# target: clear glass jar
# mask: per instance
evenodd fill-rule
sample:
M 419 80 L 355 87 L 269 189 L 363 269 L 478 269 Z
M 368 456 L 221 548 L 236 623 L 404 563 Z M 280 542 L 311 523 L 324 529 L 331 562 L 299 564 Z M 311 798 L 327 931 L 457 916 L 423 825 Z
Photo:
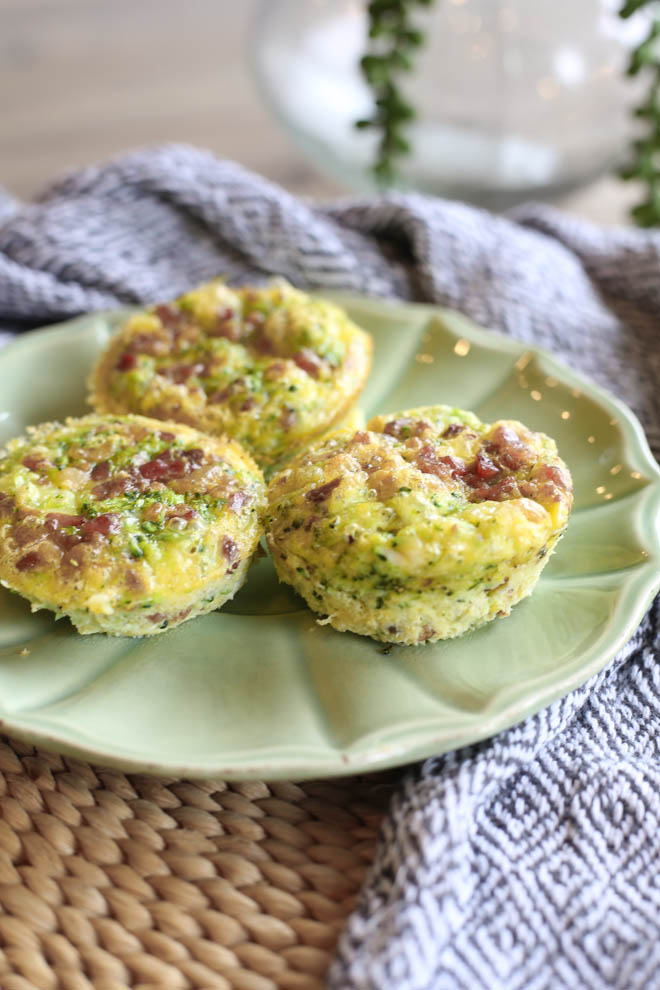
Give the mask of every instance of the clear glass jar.
M 400 160 L 400 185 L 502 209 L 532 197 L 548 198 L 574 188 L 613 168 L 623 158 L 630 133 L 629 107 L 636 94 L 624 74 L 628 48 L 645 30 L 640 18 L 620 22 L 613 0 L 439 0 L 431 10 L 416 7 L 416 20 L 427 35 L 427 43 L 417 56 L 414 72 L 401 77 L 402 87 L 419 114 L 409 129 L 413 152 Z M 374 158 L 376 138 L 372 131 L 356 131 L 354 121 L 372 113 L 372 97 L 357 68 L 367 44 L 366 0 L 263 0 L 254 26 L 252 48 L 253 64 L 264 98 L 306 155 L 324 172 L 349 189 L 366 190 L 375 186 L 368 167 Z

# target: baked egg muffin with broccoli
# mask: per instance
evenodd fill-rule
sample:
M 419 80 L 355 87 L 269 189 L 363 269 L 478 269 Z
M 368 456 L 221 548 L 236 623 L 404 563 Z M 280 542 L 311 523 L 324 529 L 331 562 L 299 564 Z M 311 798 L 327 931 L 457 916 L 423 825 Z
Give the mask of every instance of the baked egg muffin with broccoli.
M 531 592 L 567 524 L 573 500 L 571 478 L 553 440 L 512 420 L 483 425 L 472 413 L 439 405 L 372 418 L 365 429 L 341 434 L 313 446 L 273 478 L 268 491 L 267 538 L 279 578 L 294 587 L 312 609 L 338 630 L 347 630 L 390 643 L 416 644 L 455 637 L 496 617 L 508 615 L 514 605 Z
M 135 416 L 93 415 L 29 428 L 26 435 L 10 441 L 0 453 L 0 582 L 32 601 L 33 609 L 45 608 L 69 617 L 79 632 L 135 636 L 152 635 L 221 606 L 241 587 L 262 532 L 265 491 L 263 476 L 249 455 L 233 440 L 208 437 L 186 426 Z
M 351 411 L 367 379 L 371 364 L 372 338 L 353 323 L 342 309 L 330 302 L 310 297 L 282 280 L 264 287 L 230 288 L 218 279 L 193 290 L 168 303 L 155 305 L 130 317 L 106 348 L 90 378 L 90 402 L 101 413 L 133 413 L 185 423 L 212 435 L 228 435 L 241 442 L 265 471 L 271 473 L 309 443 L 337 426 Z

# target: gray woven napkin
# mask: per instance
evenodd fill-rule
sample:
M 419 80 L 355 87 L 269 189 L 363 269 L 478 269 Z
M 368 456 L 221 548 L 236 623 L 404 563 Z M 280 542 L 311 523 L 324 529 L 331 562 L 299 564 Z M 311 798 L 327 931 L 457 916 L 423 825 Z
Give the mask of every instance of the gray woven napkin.
M 26 206 L 0 194 L 0 326 L 14 331 L 120 303 L 166 298 L 221 272 L 236 281 L 279 273 L 299 286 L 353 290 L 375 295 L 430 301 L 457 308 L 485 326 L 547 348 L 628 402 L 642 419 L 656 456 L 660 451 L 660 234 L 623 229 L 604 230 L 543 207 L 524 208 L 508 220 L 466 206 L 407 193 L 314 207 L 236 166 L 194 149 L 176 146 L 141 152 L 71 175 Z M 387 816 L 374 866 L 340 941 L 328 984 L 335 990 L 477 990 L 581 988 L 631 990 L 660 987 L 660 672 L 658 660 L 660 610 L 657 602 L 633 639 L 607 669 L 573 694 L 492 740 L 424 763 L 408 772 Z

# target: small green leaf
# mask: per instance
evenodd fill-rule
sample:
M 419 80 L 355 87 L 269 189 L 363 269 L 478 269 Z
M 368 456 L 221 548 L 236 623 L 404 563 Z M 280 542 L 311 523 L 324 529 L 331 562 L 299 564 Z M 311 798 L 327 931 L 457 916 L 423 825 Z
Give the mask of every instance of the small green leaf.
M 648 3 L 648 0 L 627 0 L 619 12 L 619 16 L 624 19 L 631 16 Z
M 647 36 L 631 54 L 627 70 L 627 75 L 634 76 L 645 73 L 651 80 L 646 97 L 637 108 L 632 111 L 635 117 L 646 124 L 646 134 L 632 141 L 630 160 L 619 172 L 621 179 L 641 181 L 646 187 L 645 199 L 631 210 L 631 217 L 640 227 L 660 226 L 660 18 L 657 14 L 657 3 L 653 0 L 625 0 L 618 14 L 624 19 L 647 7 L 653 14 Z
M 372 117 L 359 119 L 354 125 L 358 130 L 371 129 L 380 133 L 376 158 L 371 167 L 371 171 L 379 185 L 384 187 L 392 184 L 396 174 L 394 160 L 411 152 L 411 146 L 403 132 L 403 126 L 415 117 L 414 107 L 405 100 L 397 85 L 397 78 L 400 73 L 412 71 L 414 67 L 411 54 L 422 46 L 425 40 L 425 34 L 411 22 L 410 16 L 414 6 L 430 7 L 435 0 L 370 0 L 367 6 L 369 39 L 374 43 L 360 60 L 361 72 L 371 90 L 376 110 Z

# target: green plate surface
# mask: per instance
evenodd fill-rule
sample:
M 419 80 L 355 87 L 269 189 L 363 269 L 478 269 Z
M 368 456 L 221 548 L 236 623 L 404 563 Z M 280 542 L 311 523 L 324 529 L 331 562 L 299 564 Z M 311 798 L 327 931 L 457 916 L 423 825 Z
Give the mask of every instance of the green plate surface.
M 447 643 L 383 650 L 382 644 L 319 625 L 297 596 L 278 582 L 268 558 L 253 566 L 246 586 L 226 608 L 153 638 L 135 639 L 77 635 L 66 619 L 56 623 L 48 612 L 32 613 L 21 597 L 0 593 L 0 729 L 46 747 L 124 769 L 176 775 L 235 779 L 328 776 L 398 765 L 495 734 L 560 697 L 603 667 L 636 628 L 660 582 L 660 471 L 649 450 L 641 428 L 628 409 L 545 354 L 480 329 L 458 314 L 439 308 L 334 296 L 375 338 L 375 362 L 362 404 L 367 414 L 441 402 L 472 409 L 483 421 L 513 417 L 554 437 L 575 478 L 576 502 L 569 528 L 531 597 L 516 607 L 509 618 Z M 85 412 L 85 380 L 95 357 L 117 325 L 119 314 L 92 315 L 21 337 L 0 352 L 0 442 L 22 432 L 28 424 Z

